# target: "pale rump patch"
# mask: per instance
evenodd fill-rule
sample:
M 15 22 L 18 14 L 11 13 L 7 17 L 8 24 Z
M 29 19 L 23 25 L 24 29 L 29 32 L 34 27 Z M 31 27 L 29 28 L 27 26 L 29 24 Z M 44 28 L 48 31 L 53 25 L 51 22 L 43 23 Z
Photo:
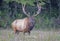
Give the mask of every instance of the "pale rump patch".
M 13 22 L 13 23 L 15 27 L 17 27 L 18 30 L 24 30 L 26 28 L 26 24 L 24 23 L 25 21 L 25 19 L 18 19 Z

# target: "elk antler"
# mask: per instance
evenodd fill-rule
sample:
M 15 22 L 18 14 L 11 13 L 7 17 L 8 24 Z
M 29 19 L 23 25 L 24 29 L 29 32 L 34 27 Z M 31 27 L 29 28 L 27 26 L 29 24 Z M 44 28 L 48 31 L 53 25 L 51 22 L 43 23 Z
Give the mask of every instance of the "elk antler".
M 32 16 L 37 16 L 41 11 L 41 5 L 37 4 L 38 9 L 37 14 L 36 14 Z
M 22 7 L 23 13 L 29 17 L 31 15 L 27 14 L 26 10 L 25 12 L 25 5 L 22 5 Z

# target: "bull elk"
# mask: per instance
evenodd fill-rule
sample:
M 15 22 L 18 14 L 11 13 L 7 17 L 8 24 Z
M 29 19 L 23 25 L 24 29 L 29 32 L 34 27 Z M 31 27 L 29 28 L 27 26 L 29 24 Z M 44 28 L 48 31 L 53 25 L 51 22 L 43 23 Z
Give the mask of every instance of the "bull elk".
M 14 33 L 15 33 L 19 32 L 17 33 L 22 32 L 25 34 L 27 31 L 29 35 L 30 33 L 30 32 L 33 28 L 35 24 L 35 20 L 34 17 L 38 15 L 41 11 L 41 5 L 38 5 L 37 3 L 37 9 L 38 9 L 36 14 L 33 14 L 31 17 L 25 10 L 25 5 L 22 5 L 22 10 L 24 14 L 28 16 L 28 17 L 21 19 L 17 19 L 12 22 L 12 27 L 14 31 Z

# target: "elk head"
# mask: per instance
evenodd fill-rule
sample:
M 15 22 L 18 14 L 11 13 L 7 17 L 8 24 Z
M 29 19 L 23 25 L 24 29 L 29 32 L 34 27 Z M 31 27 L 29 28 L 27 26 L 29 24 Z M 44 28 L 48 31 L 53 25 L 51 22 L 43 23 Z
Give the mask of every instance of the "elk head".
M 24 14 L 28 16 L 29 17 L 27 17 L 23 19 L 16 19 L 14 22 L 13 20 L 12 27 L 15 33 L 18 31 L 21 32 L 25 32 L 23 33 L 28 32 L 30 35 L 30 32 L 33 28 L 35 24 L 35 20 L 34 17 L 38 15 L 41 11 L 41 5 L 38 5 L 37 3 L 37 9 L 38 7 L 37 14 L 30 16 L 29 13 L 30 15 L 30 11 L 28 14 L 25 10 L 25 5 L 22 5 L 22 10 Z

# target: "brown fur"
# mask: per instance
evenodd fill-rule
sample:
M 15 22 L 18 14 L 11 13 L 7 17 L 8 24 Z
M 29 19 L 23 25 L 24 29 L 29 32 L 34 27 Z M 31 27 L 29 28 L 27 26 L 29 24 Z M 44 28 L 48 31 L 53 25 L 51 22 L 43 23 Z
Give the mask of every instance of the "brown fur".
M 29 22 L 29 18 L 23 18 L 25 19 L 24 24 L 25 22 L 26 28 L 24 30 L 18 29 L 16 28 L 19 28 L 15 25 L 12 23 L 12 27 L 14 31 L 14 33 L 18 32 L 16 31 L 26 33 L 27 31 L 30 35 L 29 24 L 30 26 Z M 17 23 L 17 19 L 16 21 L 15 19 L 16 23 L 15 24 Z

